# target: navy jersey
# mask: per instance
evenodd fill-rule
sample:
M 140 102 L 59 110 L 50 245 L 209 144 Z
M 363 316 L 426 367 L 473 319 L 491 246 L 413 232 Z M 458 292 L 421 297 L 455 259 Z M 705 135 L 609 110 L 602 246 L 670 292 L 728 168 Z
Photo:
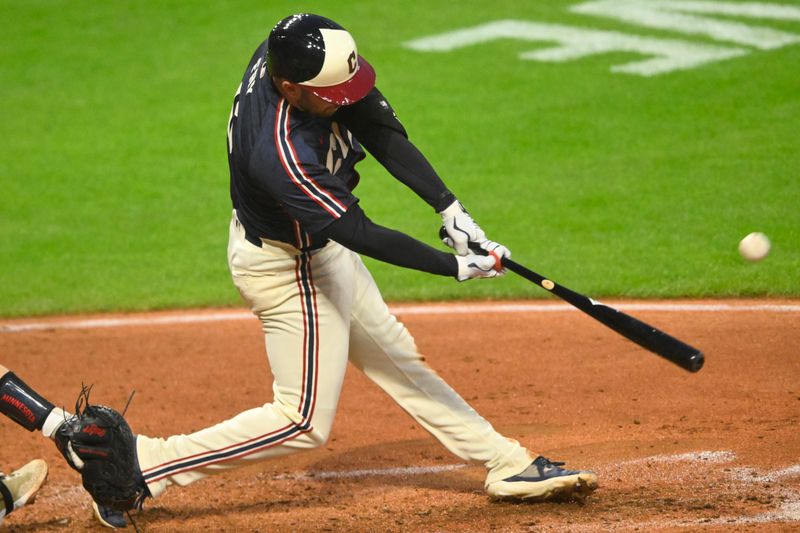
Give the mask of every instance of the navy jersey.
M 304 250 L 321 247 L 327 240 L 319 235 L 329 224 L 338 219 L 358 200 L 351 192 L 360 179 L 354 165 L 365 157 L 363 149 L 347 128 L 329 118 L 315 117 L 290 106 L 273 85 L 265 64 L 266 40 L 256 51 L 250 61 L 235 97 L 228 126 L 228 151 L 231 199 L 240 221 L 250 235 L 285 242 Z

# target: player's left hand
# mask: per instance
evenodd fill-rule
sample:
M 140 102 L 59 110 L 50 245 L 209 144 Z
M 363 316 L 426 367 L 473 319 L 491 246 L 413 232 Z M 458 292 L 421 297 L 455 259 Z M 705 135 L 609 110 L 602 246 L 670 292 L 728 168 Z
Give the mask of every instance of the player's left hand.
M 490 278 L 501 276 L 505 273 L 504 269 L 498 267 L 498 257 L 494 255 L 475 254 L 471 253 L 465 256 L 455 256 L 458 264 L 458 272 L 455 278 L 459 281 L 466 281 L 471 279 Z

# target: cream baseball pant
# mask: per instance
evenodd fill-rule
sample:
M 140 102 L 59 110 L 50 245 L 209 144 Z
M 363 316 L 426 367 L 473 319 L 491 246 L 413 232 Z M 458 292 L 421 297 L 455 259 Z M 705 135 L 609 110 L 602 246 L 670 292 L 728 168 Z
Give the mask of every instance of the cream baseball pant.
M 406 328 L 392 316 L 367 268 L 357 254 L 334 242 L 306 254 L 288 245 L 266 240 L 261 248 L 246 240 L 244 230 L 234 214 L 230 227 L 228 253 L 229 267 L 236 287 L 263 325 L 267 354 L 274 378 L 272 402 L 243 412 L 226 421 L 188 435 L 177 435 L 164 439 L 139 436 L 137 442 L 139 464 L 151 494 L 156 497 L 172 484 L 186 485 L 213 474 L 271 458 L 322 446 L 330 433 L 348 360 L 362 371 L 451 452 L 465 460 L 483 463 L 488 470 L 487 483 L 524 471 L 531 461 L 530 453 L 517 442 L 501 436 L 424 362 Z

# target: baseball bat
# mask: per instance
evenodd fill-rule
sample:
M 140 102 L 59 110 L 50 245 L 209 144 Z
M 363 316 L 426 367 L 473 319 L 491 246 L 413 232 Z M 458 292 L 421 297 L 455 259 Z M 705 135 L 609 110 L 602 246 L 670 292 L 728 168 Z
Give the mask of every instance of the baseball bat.
M 704 356 L 701 351 L 658 329 L 623 312 L 601 303 L 561 285 L 541 275 L 510 259 L 502 259 L 502 266 L 547 290 L 608 327 L 644 348 L 660 356 L 690 372 L 698 372 L 704 365 Z M 472 243 L 471 248 L 475 253 L 486 254 L 486 252 Z

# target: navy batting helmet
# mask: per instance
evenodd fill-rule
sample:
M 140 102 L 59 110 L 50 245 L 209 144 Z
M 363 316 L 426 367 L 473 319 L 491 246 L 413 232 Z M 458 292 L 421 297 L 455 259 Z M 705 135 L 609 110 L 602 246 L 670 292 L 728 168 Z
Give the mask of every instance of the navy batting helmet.
M 363 98 L 375 84 L 375 73 L 371 65 L 358 54 L 355 42 L 350 33 L 332 20 L 316 15 L 306 13 L 293 15 L 285 18 L 275 25 L 268 38 L 267 66 L 270 75 L 280 77 L 303 86 L 324 100 L 339 105 L 349 105 Z

